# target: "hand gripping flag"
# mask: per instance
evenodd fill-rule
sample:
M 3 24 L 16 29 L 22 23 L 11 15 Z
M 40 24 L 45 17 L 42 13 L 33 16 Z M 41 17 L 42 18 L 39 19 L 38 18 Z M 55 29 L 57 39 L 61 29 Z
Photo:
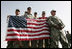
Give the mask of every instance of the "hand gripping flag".
M 25 16 L 10 16 L 8 24 L 7 32 L 6 41 L 21 41 L 34 40 L 47 39 L 51 38 L 50 37 L 50 34 L 48 24 L 46 21 L 46 19 L 27 19 L 23 17 Z

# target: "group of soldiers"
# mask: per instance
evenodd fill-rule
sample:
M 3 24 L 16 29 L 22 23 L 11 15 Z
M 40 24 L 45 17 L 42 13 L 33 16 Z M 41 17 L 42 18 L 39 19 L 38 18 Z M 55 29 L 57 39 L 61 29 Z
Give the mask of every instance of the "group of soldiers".
M 52 16 L 47 17 L 45 16 L 46 14 L 45 11 L 42 11 L 42 17 L 37 18 L 37 12 L 34 13 L 34 16 L 31 14 L 31 7 L 29 7 L 27 8 L 27 11 L 25 11 L 25 14 L 21 16 L 24 16 L 25 18 L 30 18 L 30 19 L 41 19 L 42 18 L 42 19 L 47 19 L 47 21 L 49 25 L 49 28 L 50 28 L 50 39 L 42 39 L 42 40 L 30 40 L 30 41 L 9 41 L 7 42 L 8 45 L 7 45 L 7 48 L 60 48 L 58 46 L 59 45 L 59 41 L 61 42 L 62 45 L 62 48 L 69 48 L 69 46 L 70 44 L 68 43 L 68 41 L 66 40 L 66 37 L 63 35 L 63 32 L 62 29 L 66 26 L 63 24 L 63 22 L 61 21 L 61 19 L 58 18 L 57 16 L 55 16 L 56 15 L 56 10 L 51 10 L 51 14 Z M 20 10 L 19 9 L 16 9 L 15 14 L 16 14 L 16 16 L 20 16 Z M 9 19 L 10 15 L 7 17 L 7 21 Z M 69 41 L 71 40 L 71 39 Z M 71 37 L 70 37 L 71 38 Z

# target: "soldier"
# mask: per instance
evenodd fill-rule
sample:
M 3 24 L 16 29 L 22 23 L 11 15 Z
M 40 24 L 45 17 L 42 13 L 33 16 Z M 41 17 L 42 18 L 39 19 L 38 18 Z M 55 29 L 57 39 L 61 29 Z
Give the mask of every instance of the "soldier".
M 17 8 L 15 12 L 16 16 L 20 16 L 20 10 L 18 9 Z M 7 21 L 10 19 L 8 18 L 12 15 L 8 15 L 7 17 Z
M 29 18 L 32 19 L 33 17 L 31 13 L 31 7 L 28 7 L 27 10 L 24 15 L 25 18 Z M 30 48 L 31 46 L 31 40 L 29 41 L 22 41 L 23 45 L 23 48 Z
M 51 13 L 52 17 L 51 15 L 48 19 L 48 23 L 50 27 L 51 33 L 51 37 L 50 35 L 51 39 L 50 44 L 51 42 L 50 48 L 58 48 L 58 44 L 59 46 L 58 41 L 60 40 L 60 36 L 62 40 L 62 37 L 65 38 L 63 37 L 65 36 L 61 36 L 63 32 L 62 31 L 62 30 L 65 26 L 61 20 L 57 17 L 54 15 L 56 15 L 56 11 L 54 10 L 52 10 Z
M 9 41 L 8 40 L 7 45 L 8 43 L 7 48 L 17 48 L 22 47 L 22 45 L 21 41 Z M 17 8 L 15 12 L 16 16 L 20 16 L 20 10 L 18 9 Z M 11 15 L 7 16 L 7 21 L 8 21 L 10 16 Z
M 34 15 L 34 19 L 37 19 L 37 12 L 35 12 Z
M 48 45 L 49 47 L 48 43 L 48 39 L 45 39 L 41 40 L 37 40 L 39 41 L 38 46 L 40 48 L 49 48 Z M 45 17 L 45 13 L 46 15 L 45 11 L 42 11 L 42 17 L 39 17 L 39 19 L 47 19 L 47 17 Z
M 28 12 L 26 10 L 24 16 L 25 17 L 27 17 Z
M 45 13 L 46 15 L 45 11 L 42 11 L 42 17 L 39 17 L 39 19 L 46 19 L 48 17 L 45 17 Z
M 39 41 L 37 40 L 32 40 L 31 43 L 31 48 L 37 48 L 38 46 L 37 42 Z M 34 19 L 37 19 L 37 12 L 35 12 L 34 15 Z
M 22 42 L 25 47 L 23 48 L 35 48 L 36 46 L 36 42 L 35 44 L 36 40 L 31 40 L 29 41 L 24 41 Z M 31 13 L 31 7 L 28 7 L 27 9 L 27 13 L 26 11 L 24 16 L 27 18 L 34 19 L 33 15 Z
M 28 7 L 27 10 L 27 17 L 26 18 L 34 19 L 32 18 L 34 18 L 32 14 L 31 13 L 31 7 Z

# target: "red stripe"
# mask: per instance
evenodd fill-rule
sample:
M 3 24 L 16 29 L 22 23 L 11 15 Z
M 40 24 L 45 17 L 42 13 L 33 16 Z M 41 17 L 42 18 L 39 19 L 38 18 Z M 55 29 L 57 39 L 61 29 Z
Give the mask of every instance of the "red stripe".
M 45 35 L 49 35 L 51 33 L 43 33 L 31 35 L 27 34 L 17 34 L 13 33 L 15 34 L 7 34 L 7 36 L 29 36 L 27 37 L 32 36 L 36 36 Z
M 27 25 L 34 25 L 39 26 L 44 24 L 48 25 L 48 23 L 37 24 L 35 23 L 27 23 Z
M 12 31 L 21 32 L 21 30 L 9 29 L 6 31 L 8 32 Z
M 41 40 L 46 39 L 50 39 L 50 37 L 41 37 L 39 38 L 32 38 L 28 39 L 30 38 L 26 39 L 28 38 L 24 39 L 15 38 L 11 39 L 7 38 L 6 41 L 23 41 L 34 40 Z
M 48 31 L 48 29 L 44 29 L 36 31 L 28 30 L 19 30 L 11 29 L 6 30 L 9 32 L 11 31 L 22 32 L 26 32 L 35 33 L 43 31 Z

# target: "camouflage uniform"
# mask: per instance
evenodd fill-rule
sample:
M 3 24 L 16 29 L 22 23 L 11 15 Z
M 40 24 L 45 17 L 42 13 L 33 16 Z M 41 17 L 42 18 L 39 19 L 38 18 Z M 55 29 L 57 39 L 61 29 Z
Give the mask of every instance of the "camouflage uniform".
M 38 40 L 38 48 L 43 48 L 43 40 Z
M 8 43 L 7 48 L 21 48 L 22 47 L 21 43 L 22 45 L 21 41 L 7 41 L 7 45 Z M 8 23 L 10 15 L 7 17 L 7 23 Z M 17 16 L 19 16 L 18 14 Z
M 30 41 L 32 40 L 28 41 L 22 41 L 24 46 L 26 47 L 24 48 L 34 48 L 35 44 L 34 45 L 34 41 Z M 25 17 L 28 18 L 33 19 L 34 18 L 32 14 L 26 14 Z
M 38 46 L 38 40 L 31 40 L 31 48 L 37 48 Z M 37 17 L 32 17 L 35 19 L 37 19 Z
M 22 43 L 22 48 L 29 48 L 29 41 L 21 41 Z
M 35 18 L 31 15 L 33 14 L 27 14 L 26 18 L 34 19 Z
M 7 48 L 14 48 L 13 43 L 15 41 L 8 41 L 7 43 L 7 45 L 8 43 Z
M 29 43 L 29 47 L 32 48 L 37 48 L 37 40 L 30 40 Z M 32 14 L 27 14 L 27 17 L 25 18 L 36 19 L 36 17 L 33 17 Z
M 68 34 L 67 32 L 66 37 L 68 41 L 68 48 L 72 47 L 71 46 L 71 34 Z
M 34 17 L 34 19 L 37 19 L 37 17 Z
M 7 41 L 7 48 L 14 48 L 14 46 L 13 45 L 14 41 Z M 7 23 L 8 23 L 10 15 L 8 16 L 7 17 Z
M 50 16 L 48 19 L 48 23 L 50 27 L 51 33 L 51 42 L 50 40 L 51 43 L 50 48 L 58 48 L 58 44 L 59 46 L 58 42 L 60 39 L 60 35 L 61 37 L 62 38 L 63 37 L 64 39 L 64 36 L 61 36 L 62 32 L 63 34 L 62 30 L 65 26 L 59 18 L 55 16 Z M 58 25 L 59 28 L 57 28 Z

